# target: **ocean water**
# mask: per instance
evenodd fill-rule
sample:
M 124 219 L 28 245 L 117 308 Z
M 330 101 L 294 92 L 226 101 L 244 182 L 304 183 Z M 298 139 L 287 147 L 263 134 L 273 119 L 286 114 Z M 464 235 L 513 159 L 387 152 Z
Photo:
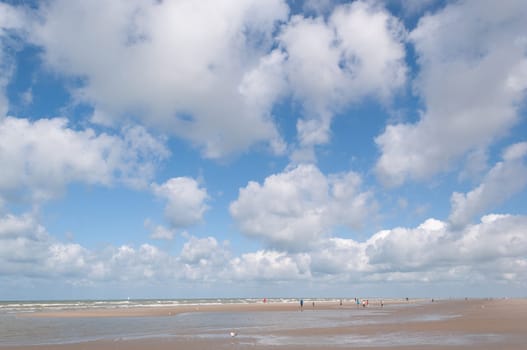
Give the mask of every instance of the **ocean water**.
M 209 305 L 232 304 L 237 304 L 260 303 L 262 299 L 246 298 L 209 298 L 205 299 L 139 299 L 117 300 L 74 300 L 32 301 L 0 301 L 0 314 L 19 313 L 27 313 L 43 311 L 51 311 L 72 310 L 95 309 L 141 308 L 168 307 L 182 305 Z M 268 302 L 277 303 L 282 303 L 297 302 L 297 299 L 277 298 L 275 299 L 269 299 Z M 325 300 L 335 300 L 333 299 L 322 299 Z
M 311 310 L 311 300 L 305 300 L 307 307 L 305 311 L 247 312 L 195 312 L 159 317 L 67 318 L 20 317 L 22 313 L 37 313 L 43 311 L 95 309 L 108 309 L 136 307 L 152 308 L 166 306 L 247 303 L 261 303 L 261 299 L 180 299 L 178 300 L 123 300 L 95 301 L 86 300 L 69 301 L 0 302 L 0 346 L 29 345 L 74 343 L 97 340 L 109 340 L 182 337 L 211 338 L 229 338 L 231 331 L 237 331 L 236 341 L 241 344 L 258 344 L 271 346 L 288 345 L 329 345 L 337 347 L 344 345 L 361 346 L 435 344 L 444 343 L 445 338 L 440 335 L 421 334 L 403 335 L 397 333 L 366 337 L 354 334 L 333 336 L 329 339 L 322 337 L 298 336 L 284 336 L 282 331 L 315 327 L 323 328 L 338 327 L 353 327 L 358 325 L 393 322 L 429 321 L 456 316 L 435 314 L 419 315 L 419 319 L 404 319 L 394 318 L 387 309 L 346 308 L 330 310 Z M 447 338 L 451 345 L 458 345 L 489 341 L 496 338 L 491 335 L 474 335 L 466 334 Z M 270 299 L 269 303 L 297 303 L 297 299 Z M 348 307 L 353 300 L 343 300 Z M 390 309 L 403 306 L 390 305 Z M 337 305 L 339 300 L 330 300 Z

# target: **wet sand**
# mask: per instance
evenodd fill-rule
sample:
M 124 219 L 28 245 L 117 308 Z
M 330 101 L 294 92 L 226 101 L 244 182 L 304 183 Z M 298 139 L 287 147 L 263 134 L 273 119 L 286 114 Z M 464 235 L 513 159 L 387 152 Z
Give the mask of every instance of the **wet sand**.
M 317 302 L 314 311 L 309 301 L 304 307 L 304 312 L 315 318 L 318 310 L 325 310 L 324 315 L 335 313 L 362 313 L 367 316 L 369 312 L 375 315 L 376 322 L 335 327 L 319 324 L 315 321 L 307 327 L 295 328 L 287 327 L 288 319 L 278 320 L 285 325 L 272 330 L 264 329 L 260 332 L 239 335 L 233 338 L 226 334 L 219 334 L 213 337 L 196 334 L 188 334 L 171 337 L 158 337 L 139 339 L 113 339 L 71 344 L 28 346 L 0 346 L 0 350 L 46 350 L 57 349 L 61 350 L 124 349 L 138 350 L 193 349 L 262 349 L 275 348 L 298 349 L 385 349 L 424 349 L 428 350 L 451 349 L 513 350 L 527 349 L 527 300 L 511 299 L 465 300 L 412 303 L 387 303 L 382 310 L 378 303 L 372 303 L 364 310 L 348 303 L 341 307 L 335 302 Z M 201 312 L 208 313 L 214 312 L 245 313 L 257 314 L 264 312 L 299 312 L 299 305 L 290 303 L 248 304 L 186 306 L 151 308 L 142 308 L 69 311 L 38 313 L 18 317 L 54 317 L 58 318 L 79 317 L 142 317 L 146 323 L 149 317 L 172 316 L 183 313 Z M 275 342 L 260 341 L 270 339 Z

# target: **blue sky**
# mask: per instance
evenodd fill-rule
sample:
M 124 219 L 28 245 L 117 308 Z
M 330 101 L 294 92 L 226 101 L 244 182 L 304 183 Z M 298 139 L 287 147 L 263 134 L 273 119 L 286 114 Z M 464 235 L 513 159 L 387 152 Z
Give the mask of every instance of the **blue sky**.
M 0 1 L 0 299 L 236 297 L 311 296 L 524 296 L 527 285 L 527 110 L 527 10 L 522 1 L 390 1 L 270 0 L 196 2 L 192 1 L 43 1 Z

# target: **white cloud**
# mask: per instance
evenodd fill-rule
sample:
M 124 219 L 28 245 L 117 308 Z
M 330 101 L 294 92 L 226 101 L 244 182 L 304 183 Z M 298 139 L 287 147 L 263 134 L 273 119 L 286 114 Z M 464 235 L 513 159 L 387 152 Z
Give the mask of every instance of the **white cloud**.
M 175 259 L 167 253 L 152 245 L 148 244 L 142 244 L 138 248 L 128 245 L 123 245 L 119 247 L 108 247 L 104 250 L 96 254 L 96 259 L 91 265 L 90 275 L 87 277 L 92 281 L 97 282 L 120 281 L 133 284 L 148 284 L 157 281 L 165 281 L 174 278 L 176 274 L 174 270 L 176 266 Z
M 186 177 L 171 178 L 162 185 L 152 184 L 153 193 L 157 196 L 166 200 L 167 204 L 165 208 L 165 215 L 173 227 L 177 228 L 181 228 L 193 225 L 201 221 L 205 212 L 208 208 L 206 202 L 209 197 L 205 188 L 200 187 L 200 184 L 194 179 Z
M 376 167 L 377 175 L 386 185 L 399 185 L 408 180 L 424 180 L 439 172 L 448 170 L 453 163 L 467 153 L 476 149 L 482 150 L 505 133 L 518 121 L 518 105 L 524 98 L 527 85 L 527 43 L 525 39 L 527 10 L 522 1 L 511 1 L 506 3 L 484 2 L 452 2 L 436 13 L 421 18 L 416 29 L 410 35 L 410 40 L 414 44 L 421 70 L 416 83 L 416 90 L 423 100 L 426 106 L 418 122 L 392 125 L 388 125 L 385 131 L 375 139 L 382 153 Z
M 146 277 L 151 278 L 154 272 L 166 278 L 169 258 L 152 246 L 144 245 L 137 249 L 127 246 L 116 248 L 109 247 L 101 252 L 90 251 L 78 244 L 57 242 L 38 222 L 34 216 L 27 214 L 20 216 L 9 214 L 0 218 L 0 270 L 4 276 L 15 276 L 19 278 L 55 278 L 57 283 L 90 284 L 102 281 L 115 280 L 139 280 Z
M 527 251 L 527 239 L 523 231 L 527 222 L 525 216 L 489 215 L 482 218 L 480 224 L 468 225 L 460 231 L 450 231 L 447 223 L 430 219 L 415 229 L 398 228 L 379 232 L 366 242 L 366 252 L 370 259 L 371 269 L 374 279 L 401 281 L 449 282 L 461 281 L 465 283 L 482 282 L 486 285 L 497 283 L 506 282 L 511 274 L 520 277 L 515 283 L 526 284 L 525 275 L 521 269 L 525 261 L 524 257 Z
M 331 121 L 334 114 L 347 105 L 367 96 L 375 96 L 385 100 L 398 88 L 404 84 L 406 78 L 405 53 L 403 42 L 404 36 L 404 29 L 397 19 L 391 16 L 385 9 L 367 2 L 358 1 L 351 4 L 337 6 L 327 21 L 323 17 L 309 18 L 294 15 L 278 37 L 280 47 L 287 55 L 287 59 L 283 63 L 293 97 L 302 103 L 305 116 L 297 122 L 298 138 L 302 147 L 307 147 L 328 142 Z
M 238 199 L 230 204 L 230 212 L 244 234 L 261 239 L 271 246 L 293 250 L 300 250 L 317 243 L 319 239 L 328 236 L 331 232 L 332 227 L 339 224 L 358 229 L 365 221 L 367 216 L 375 212 L 375 205 L 370 192 L 360 192 L 361 180 L 359 176 L 352 172 L 332 175 L 327 177 L 317 168 L 313 165 L 299 165 L 284 172 L 267 177 L 262 185 L 252 181 L 244 188 L 240 189 Z
M 386 282 L 403 283 L 480 283 L 486 286 L 503 283 L 527 285 L 527 276 L 523 269 L 527 263 L 527 237 L 524 233 L 527 218 L 523 216 L 499 215 L 487 215 L 482 218 L 480 223 L 468 226 L 458 231 L 452 231 L 447 223 L 431 218 L 414 228 L 399 227 L 380 231 L 364 242 L 341 238 L 332 238 L 320 240 L 315 248 L 304 253 L 289 253 L 270 250 L 244 254 L 231 260 L 231 266 L 224 272 L 242 280 L 292 280 L 305 279 L 330 283 L 334 281 L 353 281 L 357 284 Z
M 287 91 L 287 83 L 283 68 L 283 62 L 286 57 L 284 53 L 275 50 L 270 54 L 261 58 L 257 67 L 245 74 L 238 89 L 240 94 L 245 98 L 246 102 L 256 110 L 259 115 L 266 116 L 270 121 L 272 117 L 271 111 L 275 103 L 286 95 Z M 283 154 L 286 149 L 286 143 L 276 134 L 270 141 L 270 145 L 273 151 L 277 154 Z
M 332 219 L 335 224 L 342 224 L 353 229 L 360 229 L 368 220 L 373 221 L 372 219 L 375 215 L 377 210 L 377 205 L 373 198 L 373 194 L 369 191 L 361 192 L 362 180 L 358 174 L 351 171 L 347 173 L 332 174 L 328 177 L 328 181 L 330 194 L 330 200 L 328 206 L 328 211 Z
M 527 154 L 527 142 L 521 142 L 508 147 L 503 154 L 503 161 L 497 163 L 487 174 L 479 186 L 466 194 L 455 192 L 451 198 L 452 209 L 449 220 L 454 226 L 463 226 L 470 222 L 475 216 L 483 214 L 487 210 L 492 209 L 523 189 L 527 186 L 527 166 L 524 159 Z
M 150 237 L 151 239 L 162 240 L 171 240 L 173 239 L 175 234 L 175 230 L 166 227 L 162 225 L 156 225 L 153 223 L 148 219 L 146 219 L 144 223 L 145 228 L 151 231 Z
M 523 258 L 527 249 L 527 238 L 524 231 L 526 220 L 524 216 L 500 215 L 487 215 L 481 218 L 481 223 L 467 227 L 463 232 L 463 236 L 458 240 L 459 251 L 464 257 L 475 262 L 483 261 L 496 260 L 502 258 Z
M 99 251 L 91 250 L 76 243 L 57 242 L 31 215 L 7 215 L 0 218 L 0 269 L 2 277 L 13 281 L 52 279 L 58 284 L 101 286 L 118 283 L 123 286 L 144 286 L 189 281 L 193 283 L 271 281 L 282 283 L 293 283 L 299 281 L 332 283 L 352 280 L 358 285 L 390 281 L 396 283 L 478 283 L 487 287 L 499 284 L 516 285 L 527 285 L 525 269 L 527 265 L 527 237 L 524 233 L 527 216 L 489 215 L 482 217 L 481 222 L 453 231 L 446 222 L 430 219 L 415 228 L 399 227 L 380 231 L 364 242 L 341 238 L 322 239 L 310 250 L 300 253 L 291 253 L 273 250 L 259 250 L 232 257 L 228 242 L 220 243 L 213 237 L 200 238 L 186 235 L 187 240 L 178 255 L 172 255 L 150 244 L 143 244 L 136 247 L 129 245 L 109 246 Z
M 43 48 L 43 58 L 47 67 L 64 74 L 82 78 L 83 86 L 72 91 L 79 102 L 87 102 L 95 107 L 93 122 L 111 126 L 132 115 L 148 125 L 185 139 L 198 146 L 206 157 L 217 158 L 246 150 L 256 143 L 268 144 L 275 153 L 284 153 L 285 145 L 274 123 L 273 108 L 283 97 L 292 96 L 303 105 L 304 118 L 297 123 L 300 146 L 309 148 L 328 141 L 332 116 L 346 105 L 366 96 L 379 97 L 384 100 L 405 83 L 406 74 L 403 26 L 381 6 L 361 1 L 335 7 L 327 21 L 320 17 L 313 19 L 295 16 L 278 30 L 278 25 L 287 21 L 289 8 L 283 0 L 241 2 L 219 1 L 197 5 L 191 1 L 168 2 L 116 1 L 109 4 L 103 1 L 69 1 L 57 0 L 41 6 L 38 12 L 41 21 L 34 23 L 31 42 Z M 280 47 L 269 52 L 276 43 Z
M 523 231 L 527 219 L 521 216 L 489 215 L 482 218 L 480 223 L 468 226 L 460 231 L 452 231 L 446 222 L 433 219 L 428 219 L 416 228 L 405 228 L 401 227 L 380 231 L 364 242 L 359 242 L 352 239 L 334 238 L 320 240 L 315 248 L 304 253 L 289 253 L 270 250 L 264 250 L 244 254 L 231 260 L 230 265 L 222 274 L 223 279 L 245 280 L 269 280 L 280 281 L 306 279 L 312 281 L 361 281 L 356 283 L 400 282 L 405 283 L 482 283 L 488 285 L 495 283 L 512 283 L 527 284 L 527 276 L 522 269 L 526 263 L 527 241 Z M 511 281 L 512 276 L 518 279 Z
M 0 267 L 1 275 L 12 275 L 28 273 L 38 276 L 42 268 L 40 262 L 44 260 L 46 256 L 47 242 L 49 238 L 45 228 L 38 223 L 31 215 L 16 216 L 11 214 L 0 217 Z
M 488 169 L 488 156 L 484 149 L 477 149 L 468 153 L 464 162 L 463 167 L 459 174 L 459 179 L 464 180 L 481 181 L 481 179 L 484 174 Z
M 256 252 L 243 254 L 239 257 L 232 259 L 229 268 L 229 277 L 235 280 L 254 280 L 259 281 L 263 280 L 282 281 L 288 281 L 302 279 L 307 279 L 311 277 L 309 266 L 310 260 L 308 254 L 298 254 L 292 255 L 282 252 L 261 250 Z
M 229 242 L 226 241 L 221 244 L 213 237 L 200 238 L 193 236 L 187 236 L 187 241 L 184 245 L 177 259 L 181 265 L 179 273 L 180 277 L 186 280 L 199 281 L 216 281 L 220 280 L 225 268 L 228 264 L 230 259 Z
M 0 196 L 27 196 L 31 200 L 39 201 L 51 198 L 62 192 L 67 184 L 74 182 L 93 184 L 111 185 L 118 182 L 131 186 L 145 186 L 152 177 L 158 161 L 168 156 L 168 151 L 163 144 L 155 139 L 141 127 L 137 126 L 123 129 L 123 136 L 111 135 L 103 133 L 97 134 L 92 129 L 78 130 L 68 128 L 66 120 L 61 118 L 41 119 L 33 122 L 26 119 L 7 117 L 0 121 L 0 192 Z
M 47 278 L 57 276 L 67 278 L 79 278 L 90 271 L 90 266 L 88 262 L 90 252 L 77 244 L 56 242 L 34 216 L 29 214 L 19 215 L 8 214 L 0 218 L 0 274 L 6 276 L 15 276 L 35 278 Z
M 18 8 L 5 3 L 0 3 L 0 32 L 3 36 L 7 32 L 11 30 L 18 30 L 22 28 L 24 24 L 25 20 L 23 12 Z
M 384 230 L 377 233 L 367 240 L 365 247 L 369 262 L 379 272 L 390 271 L 421 271 L 425 269 L 433 268 L 438 259 L 451 259 L 453 251 L 449 250 L 452 238 L 447 230 L 445 223 L 434 219 L 429 219 L 416 228 L 396 228 L 389 230 Z
M 368 270 L 368 259 L 363 246 L 360 242 L 355 241 L 351 239 L 335 238 L 329 238 L 318 243 L 310 253 L 311 259 L 311 264 L 310 268 L 313 275 L 332 276 L 337 276 L 342 275 L 347 276 L 350 274 L 359 274 Z
M 53 243 L 48 248 L 49 255 L 46 260 L 46 271 L 48 271 L 52 274 L 67 276 L 71 274 L 76 275 L 80 275 L 84 272 L 89 272 L 90 268 L 90 263 L 87 250 L 78 244 L 72 243 Z
M 204 261 L 209 261 L 213 264 L 221 264 L 225 262 L 228 255 L 225 249 L 218 242 L 214 237 L 199 238 L 192 236 L 190 236 L 184 245 L 180 254 L 179 258 L 182 262 L 192 264 L 200 263 Z M 228 242 L 224 243 L 228 246 Z
M 83 86 L 73 91 L 77 99 L 93 105 L 96 109 L 95 120 L 105 124 L 117 124 L 131 114 L 147 125 L 161 128 L 165 132 L 185 139 L 198 146 L 206 157 L 215 158 L 243 151 L 257 143 L 280 144 L 281 140 L 273 123 L 269 107 L 263 108 L 257 97 L 250 94 L 262 92 L 249 89 L 239 93 L 246 75 L 260 64 L 260 58 L 267 53 L 272 44 L 272 34 L 279 22 L 287 19 L 288 7 L 282 0 L 233 2 L 228 0 L 199 3 L 191 0 L 155 2 L 149 1 L 84 1 L 56 0 L 42 5 L 39 11 L 40 21 L 33 26 L 31 42 L 43 48 L 43 58 L 47 66 L 62 74 L 82 78 Z
M 521 161 L 527 154 L 527 142 L 520 142 L 514 144 L 510 146 L 504 151 L 503 156 L 504 161 Z

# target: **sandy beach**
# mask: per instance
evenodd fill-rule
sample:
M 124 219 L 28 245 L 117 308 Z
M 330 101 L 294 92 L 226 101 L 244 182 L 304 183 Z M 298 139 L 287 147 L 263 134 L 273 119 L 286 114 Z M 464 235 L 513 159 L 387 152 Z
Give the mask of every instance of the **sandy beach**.
M 490 350 L 525 349 L 527 342 L 527 299 L 489 299 L 436 301 L 386 302 L 382 309 L 378 301 L 371 302 L 366 309 L 347 302 L 342 306 L 334 302 L 316 302 L 314 309 L 310 301 L 304 305 L 304 312 L 300 312 L 298 303 L 266 303 L 215 305 L 195 305 L 153 308 L 132 308 L 46 312 L 18 315 L 20 319 L 24 318 L 54 320 L 90 319 L 94 322 L 135 318 L 146 324 L 154 320 L 161 322 L 189 315 L 205 319 L 224 317 L 224 327 L 209 327 L 205 333 L 189 326 L 171 334 L 132 338 L 120 337 L 75 343 L 21 346 L 0 346 L 0 349 L 37 350 L 59 349 L 63 350 L 120 349 L 250 349 L 278 348 L 297 349 L 324 349 L 328 348 L 345 349 L 426 349 L 430 350 L 445 349 L 477 349 Z M 227 330 L 231 326 L 228 322 L 236 317 L 241 319 L 250 317 L 255 327 L 242 328 L 233 321 L 232 326 L 237 335 L 232 338 Z M 269 323 L 261 327 L 257 326 L 260 319 L 270 319 Z

